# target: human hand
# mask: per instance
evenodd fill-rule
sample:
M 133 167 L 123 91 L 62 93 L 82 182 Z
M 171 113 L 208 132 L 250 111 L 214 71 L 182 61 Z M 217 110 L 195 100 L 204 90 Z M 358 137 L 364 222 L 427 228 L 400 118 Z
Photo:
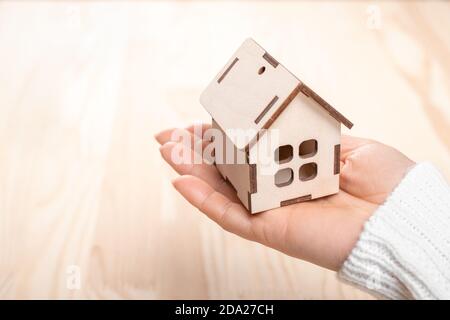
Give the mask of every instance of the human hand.
M 393 190 L 414 163 L 404 155 L 395 149 L 375 141 L 348 136 L 341 136 L 341 150 L 340 193 L 331 196 L 270 210 L 252 215 L 242 206 L 233 189 L 222 177 L 214 165 L 188 163 L 176 164 L 171 157 L 174 147 L 179 148 L 193 156 L 194 150 L 181 145 L 181 142 L 171 141 L 172 134 L 175 129 L 168 129 L 157 134 L 155 138 L 161 144 L 160 151 L 162 156 L 181 176 L 173 180 L 174 187 L 193 205 L 226 230 L 250 240 L 258 242 L 287 254 L 333 270 L 338 270 L 349 254 L 359 237 L 365 222 Z M 185 129 L 194 141 L 199 140 L 204 146 L 208 142 L 194 136 L 194 126 Z M 211 126 L 202 125 L 202 133 Z

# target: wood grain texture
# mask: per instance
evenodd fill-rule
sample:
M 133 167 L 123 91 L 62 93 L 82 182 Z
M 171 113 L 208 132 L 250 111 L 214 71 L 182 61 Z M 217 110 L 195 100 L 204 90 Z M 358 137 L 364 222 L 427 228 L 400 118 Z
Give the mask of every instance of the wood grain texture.
M 281 61 L 291 61 L 289 69 L 356 123 L 350 134 L 374 138 L 396 147 L 417 161 L 432 160 L 449 179 L 450 48 L 450 8 L 447 2 L 379 2 L 380 23 L 372 21 L 371 2 L 314 2 L 302 1 L 196 2 L 154 1 L 112 2 L 0 1 L 0 298 L 151 298 L 211 298 L 366 299 L 369 295 L 337 281 L 336 274 L 226 233 L 189 206 L 172 188 L 169 180 L 176 175 L 161 160 L 153 134 L 166 127 L 181 126 L 193 121 L 209 121 L 209 117 L 197 101 L 202 90 L 245 37 L 251 36 L 277 52 L 271 52 Z M 79 288 L 71 282 L 78 271 L 81 277 Z

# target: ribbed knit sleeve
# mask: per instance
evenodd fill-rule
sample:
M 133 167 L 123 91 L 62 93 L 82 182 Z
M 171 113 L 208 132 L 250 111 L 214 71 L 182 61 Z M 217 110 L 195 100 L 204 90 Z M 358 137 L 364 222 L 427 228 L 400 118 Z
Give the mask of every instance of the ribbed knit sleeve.
M 421 163 L 412 168 L 384 203 L 377 210 L 366 223 L 358 241 L 337 275 L 345 281 L 367 289 L 376 295 L 390 299 L 450 299 L 450 187 L 440 173 L 429 163 Z

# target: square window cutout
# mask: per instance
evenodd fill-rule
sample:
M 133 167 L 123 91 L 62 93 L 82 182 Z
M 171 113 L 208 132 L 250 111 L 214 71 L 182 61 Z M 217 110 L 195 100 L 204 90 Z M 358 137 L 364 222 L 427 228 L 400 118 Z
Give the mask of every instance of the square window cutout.
M 275 177 L 274 182 L 277 187 L 283 187 L 291 184 L 293 180 L 293 170 L 290 168 L 284 168 L 286 169 L 282 169 L 277 172 L 274 177 Z
M 307 163 L 301 166 L 299 170 L 299 177 L 301 181 L 306 181 L 314 179 L 317 175 L 317 164 L 312 162 L 311 163 Z
M 275 157 L 275 161 L 280 164 L 289 162 L 293 157 L 293 147 L 290 145 L 283 145 L 276 149 L 274 157 Z
M 299 156 L 303 158 L 306 158 L 314 156 L 317 152 L 318 146 L 317 140 L 313 139 L 311 139 L 302 142 L 299 147 Z

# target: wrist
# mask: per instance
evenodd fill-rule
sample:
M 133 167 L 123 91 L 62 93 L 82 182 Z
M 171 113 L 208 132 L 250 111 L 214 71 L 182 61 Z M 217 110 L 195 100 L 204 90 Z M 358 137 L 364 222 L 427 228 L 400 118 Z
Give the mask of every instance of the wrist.
M 444 178 L 431 164 L 423 163 L 412 168 L 402 181 L 364 226 L 364 230 L 339 272 L 340 278 L 349 282 L 371 290 L 378 295 L 394 299 L 403 299 L 418 298 L 423 299 L 450 298 L 450 243 L 448 235 L 448 229 L 450 225 L 450 189 Z
M 347 230 L 347 234 L 344 238 L 343 251 L 339 254 L 335 270 L 341 269 L 344 263 L 350 255 L 353 249 L 356 245 L 360 237 L 364 230 L 364 226 L 370 218 L 378 209 L 379 205 L 363 200 L 357 199 L 358 201 L 356 205 L 352 206 L 350 216 L 351 214 L 353 222 L 349 225 L 352 226 Z

